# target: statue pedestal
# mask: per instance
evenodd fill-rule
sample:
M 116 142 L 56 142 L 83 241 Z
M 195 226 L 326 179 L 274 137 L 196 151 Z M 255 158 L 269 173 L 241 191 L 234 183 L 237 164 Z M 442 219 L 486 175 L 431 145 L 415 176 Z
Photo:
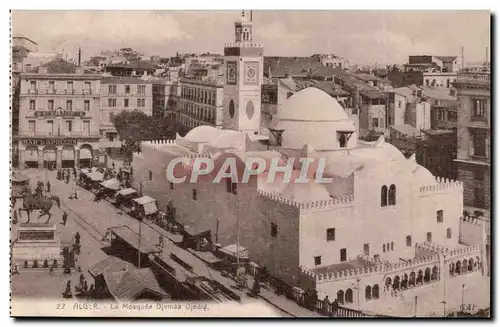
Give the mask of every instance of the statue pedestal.
M 17 240 L 12 249 L 12 261 L 22 266 L 27 262 L 29 267 L 33 267 L 35 261 L 37 261 L 38 267 L 42 268 L 46 259 L 50 267 L 55 259 L 59 265 L 62 265 L 61 245 L 56 233 L 56 225 L 52 224 L 36 223 L 21 223 L 17 230 Z

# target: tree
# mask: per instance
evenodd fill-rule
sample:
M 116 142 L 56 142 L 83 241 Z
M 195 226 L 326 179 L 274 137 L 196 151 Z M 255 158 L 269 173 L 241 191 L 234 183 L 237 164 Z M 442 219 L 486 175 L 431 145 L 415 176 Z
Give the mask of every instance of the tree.
M 140 141 L 150 140 L 154 140 L 172 138 L 175 136 L 175 125 L 172 119 L 164 117 L 153 117 L 146 115 L 144 112 L 137 110 L 131 111 L 124 111 L 112 117 L 112 121 L 121 139 L 124 143 L 125 152 L 128 158 L 131 160 L 133 152 L 138 151 L 140 146 Z

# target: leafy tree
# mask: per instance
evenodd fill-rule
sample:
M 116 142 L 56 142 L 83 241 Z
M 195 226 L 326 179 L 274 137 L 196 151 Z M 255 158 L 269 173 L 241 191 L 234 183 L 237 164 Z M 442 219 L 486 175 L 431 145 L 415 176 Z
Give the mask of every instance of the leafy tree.
M 124 111 L 112 117 L 112 121 L 122 141 L 123 139 L 125 152 L 130 160 L 133 152 L 139 149 L 141 141 L 173 138 L 175 135 L 175 125 L 171 118 L 157 117 L 153 117 L 146 115 L 144 112 L 138 110 Z

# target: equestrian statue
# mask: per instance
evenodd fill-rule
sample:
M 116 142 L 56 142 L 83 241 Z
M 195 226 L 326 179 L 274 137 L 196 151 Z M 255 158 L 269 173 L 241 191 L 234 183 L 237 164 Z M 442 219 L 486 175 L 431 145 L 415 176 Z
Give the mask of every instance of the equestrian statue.
M 30 221 L 30 212 L 40 209 L 41 213 L 38 217 L 38 219 L 46 214 L 48 217 L 46 223 L 49 223 L 52 215 L 50 212 L 54 201 L 60 209 L 60 201 L 58 196 L 53 196 L 47 197 L 42 194 L 39 190 L 33 195 L 29 189 L 24 193 L 23 199 L 23 203 L 22 208 L 19 208 L 19 215 L 21 218 L 21 211 L 26 211 L 28 218 L 27 223 L 31 222 Z

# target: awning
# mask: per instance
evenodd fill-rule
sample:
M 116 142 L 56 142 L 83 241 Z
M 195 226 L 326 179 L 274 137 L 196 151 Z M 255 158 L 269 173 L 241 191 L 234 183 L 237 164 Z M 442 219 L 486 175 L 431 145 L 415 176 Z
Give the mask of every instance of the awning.
M 90 149 L 86 148 L 81 148 L 80 150 L 80 154 L 79 159 L 92 159 L 92 154 Z
M 133 201 L 141 205 L 147 204 L 148 203 L 155 202 L 157 201 L 153 198 L 148 196 L 144 196 L 139 198 L 133 199 Z
M 20 183 L 27 182 L 31 179 L 30 178 L 20 172 L 16 171 L 14 172 L 13 172 L 11 180 L 14 182 Z
M 75 158 L 73 149 L 69 148 L 63 148 L 62 153 L 62 160 L 74 160 L 74 158 Z
M 119 194 L 123 196 L 129 195 L 138 192 L 135 189 L 131 188 L 126 188 L 128 189 L 124 189 L 117 192 L 117 194 Z
M 56 161 L 56 151 L 54 150 L 44 150 L 44 161 Z
M 151 202 L 143 205 L 144 211 L 145 214 L 148 215 L 156 213 L 158 210 L 155 202 Z
M 88 169 L 84 168 L 82 170 L 81 168 L 81 173 L 86 174 L 88 174 L 90 171 Z
M 25 150 L 24 153 L 24 160 L 27 161 L 38 161 L 38 150 Z
M 100 172 L 96 171 L 88 174 L 86 175 L 93 181 L 103 181 L 103 179 L 104 175 Z
M 237 246 L 236 244 L 233 244 L 229 245 L 220 249 L 221 252 L 225 254 L 229 255 L 235 258 L 237 257 Z M 240 245 L 239 248 L 239 258 L 242 259 L 248 259 L 248 250 Z
M 117 191 L 118 190 L 120 189 L 120 183 L 117 179 L 114 178 L 107 180 L 99 184 L 106 188 Z

